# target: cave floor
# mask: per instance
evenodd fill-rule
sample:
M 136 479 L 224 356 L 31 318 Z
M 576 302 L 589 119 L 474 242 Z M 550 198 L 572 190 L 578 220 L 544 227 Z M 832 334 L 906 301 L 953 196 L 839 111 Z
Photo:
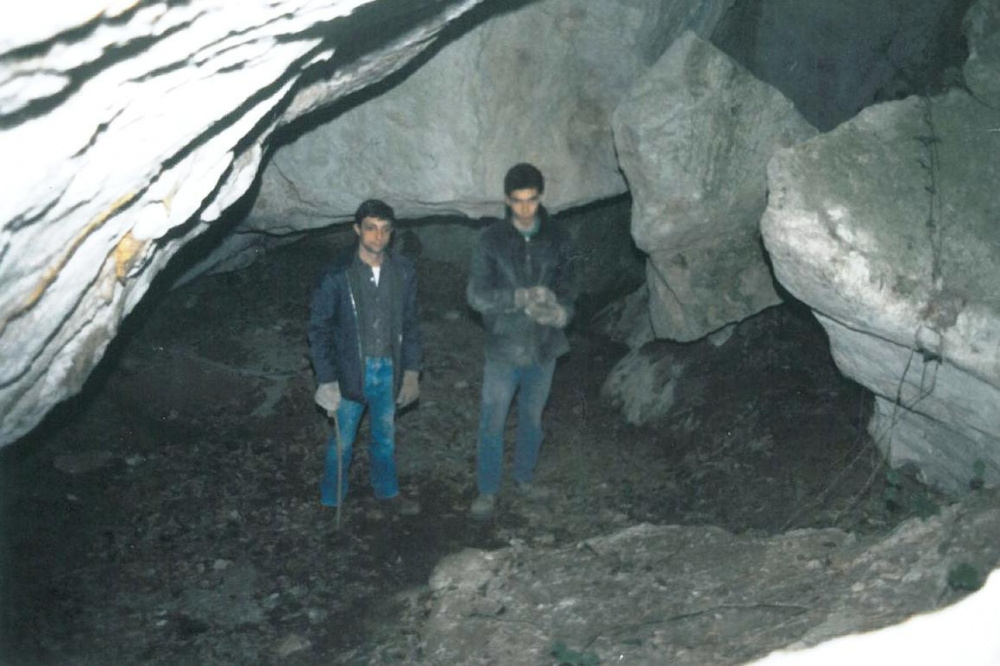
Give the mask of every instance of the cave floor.
M 886 503 L 888 492 L 925 492 L 888 485 L 864 426 L 871 400 L 861 388 L 836 373 L 823 333 L 806 311 L 780 306 L 740 324 L 723 345 L 655 343 L 695 368 L 681 380 L 671 416 L 657 427 L 631 427 L 600 395 L 601 382 L 626 349 L 578 325 L 571 335 L 572 352 L 557 367 L 537 481 L 546 496 L 532 501 L 504 493 L 495 520 L 478 524 L 465 514 L 474 493 L 473 466 L 482 358 L 482 329 L 464 304 L 464 267 L 418 260 L 425 355 L 421 402 L 397 417 L 397 453 L 403 491 L 419 499 L 424 510 L 416 517 L 393 516 L 371 498 L 363 445 L 369 433 L 364 422 L 351 472 L 352 488 L 337 530 L 336 512 L 318 504 L 318 482 L 330 425 L 314 407 L 305 333 L 309 292 L 331 248 L 350 239 L 341 232 L 282 247 L 244 270 L 203 278 L 156 297 L 132 318 L 81 396 L 61 406 L 32 435 L 0 452 L 2 662 L 13 664 L 361 664 L 411 660 L 402 647 L 419 644 L 419 635 L 400 636 L 394 617 L 419 597 L 437 560 L 467 547 L 494 548 L 518 541 L 536 547 L 559 546 L 640 523 L 717 525 L 738 533 L 769 534 L 802 527 L 838 527 L 858 533 L 883 533 L 910 515 L 911 502 Z

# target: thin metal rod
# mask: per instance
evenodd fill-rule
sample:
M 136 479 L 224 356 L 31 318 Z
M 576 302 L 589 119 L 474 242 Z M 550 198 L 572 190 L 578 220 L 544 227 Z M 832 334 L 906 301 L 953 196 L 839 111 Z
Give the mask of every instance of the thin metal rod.
M 341 525 L 341 518 L 343 498 L 342 487 L 342 467 L 343 463 L 342 459 L 343 451 L 343 446 L 337 413 L 335 410 L 332 415 L 334 424 L 337 454 L 337 474 L 336 491 L 337 495 L 336 514 L 336 528 L 339 532 Z

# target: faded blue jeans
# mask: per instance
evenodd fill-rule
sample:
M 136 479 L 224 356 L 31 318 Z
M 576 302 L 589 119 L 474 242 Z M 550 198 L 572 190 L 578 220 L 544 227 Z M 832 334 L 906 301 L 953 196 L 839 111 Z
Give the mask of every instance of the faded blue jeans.
M 526 366 L 518 366 L 500 361 L 487 359 L 485 366 L 477 450 L 477 486 L 480 494 L 496 494 L 500 488 L 503 460 L 503 432 L 514 394 L 518 392 L 518 409 L 513 478 L 516 483 L 526 483 L 532 480 L 543 437 L 541 416 L 549 395 L 556 361 Z
M 376 498 L 380 500 L 392 498 L 399 494 L 397 470 L 394 455 L 394 432 L 395 404 L 393 392 L 393 364 L 391 358 L 367 357 L 365 361 L 364 392 L 366 404 L 343 398 L 337 411 L 342 444 L 341 483 L 341 501 L 348 493 L 348 471 L 352 458 L 353 446 L 361 419 L 367 406 L 369 410 L 371 429 L 371 441 L 369 445 L 370 479 Z M 329 441 L 326 454 L 324 475 L 321 484 L 321 503 L 326 506 L 338 505 L 337 490 L 337 439 L 333 434 Z

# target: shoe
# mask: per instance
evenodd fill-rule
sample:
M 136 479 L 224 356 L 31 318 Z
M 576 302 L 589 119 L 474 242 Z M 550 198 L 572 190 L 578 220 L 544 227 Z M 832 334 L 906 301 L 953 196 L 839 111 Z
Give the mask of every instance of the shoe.
M 471 517 L 477 520 L 487 520 L 491 518 L 495 510 L 496 498 L 495 494 L 480 494 L 473 502 L 470 508 L 470 513 Z
M 420 505 L 417 501 L 404 497 L 401 493 L 389 499 L 384 501 L 387 507 L 398 515 L 405 516 L 411 516 L 418 515 L 421 509 Z

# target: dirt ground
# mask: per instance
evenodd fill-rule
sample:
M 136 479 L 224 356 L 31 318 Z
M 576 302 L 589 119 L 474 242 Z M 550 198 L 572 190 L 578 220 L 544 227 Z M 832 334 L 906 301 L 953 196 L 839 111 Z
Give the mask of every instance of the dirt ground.
M 418 259 L 425 354 L 421 401 L 398 417 L 398 459 L 404 491 L 421 500 L 423 512 L 410 518 L 389 514 L 370 495 L 363 444 L 369 433 L 363 424 L 352 474 L 352 490 L 337 530 L 335 511 L 319 506 L 318 483 L 330 425 L 314 406 L 305 332 L 309 293 L 324 260 L 349 237 L 337 232 L 288 245 L 242 271 L 211 276 L 146 300 L 80 397 L 58 408 L 34 434 L 0 452 L 2 664 L 378 664 L 379 643 L 392 636 L 400 595 L 424 585 L 439 558 L 467 547 L 494 548 L 516 541 L 539 546 L 560 545 L 641 523 L 718 525 L 734 532 L 768 534 L 806 526 L 835 526 L 862 533 L 884 532 L 911 514 L 912 503 L 899 501 L 864 430 L 871 397 L 838 374 L 829 356 L 824 335 L 806 311 L 793 305 L 774 308 L 740 325 L 724 345 L 652 343 L 677 356 L 693 359 L 669 419 L 654 427 L 632 428 L 600 394 L 603 379 L 627 349 L 588 330 L 587 319 L 600 303 L 588 303 L 571 332 L 572 351 L 557 367 L 537 481 L 548 496 L 532 501 L 504 494 L 496 520 L 476 524 L 465 513 L 474 495 L 473 466 L 482 359 L 482 328 L 464 304 L 465 267 Z

